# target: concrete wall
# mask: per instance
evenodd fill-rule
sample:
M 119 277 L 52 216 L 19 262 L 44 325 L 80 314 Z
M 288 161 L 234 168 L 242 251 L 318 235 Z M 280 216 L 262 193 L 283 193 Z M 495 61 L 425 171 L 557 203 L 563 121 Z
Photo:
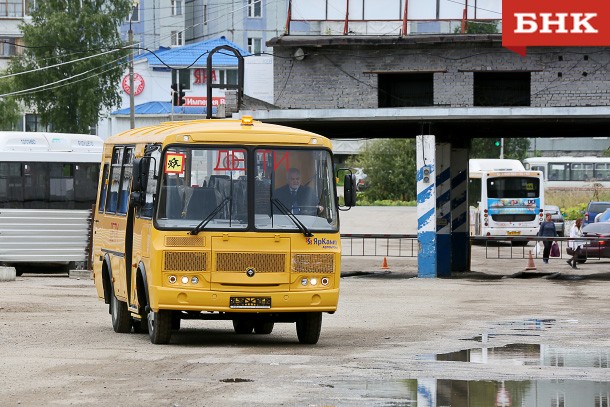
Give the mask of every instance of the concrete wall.
M 353 45 L 303 46 L 306 56 L 301 62 L 292 57 L 297 46 L 278 46 L 274 49 L 275 103 L 278 107 L 287 109 L 342 108 L 378 108 L 377 72 L 406 72 L 421 71 L 434 72 L 434 106 L 463 107 L 473 106 L 473 71 L 531 71 L 531 107 L 610 106 L 610 84 L 607 66 L 610 62 L 610 48 L 574 47 L 529 49 L 525 58 L 502 48 L 498 41 L 467 44 L 461 43 L 434 43 L 375 45 L 364 42 Z

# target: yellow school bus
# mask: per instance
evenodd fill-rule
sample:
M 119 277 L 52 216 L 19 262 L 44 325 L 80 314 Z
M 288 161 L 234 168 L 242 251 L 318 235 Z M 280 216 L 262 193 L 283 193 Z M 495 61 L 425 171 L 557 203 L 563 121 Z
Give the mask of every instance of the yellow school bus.
M 299 343 L 314 344 L 319 340 L 323 313 L 333 313 L 337 310 L 340 276 L 340 243 L 338 209 L 331 145 L 328 139 L 316 134 L 283 126 L 264 124 L 245 117 L 240 120 L 199 120 L 168 123 L 126 131 L 105 140 L 93 231 L 93 275 L 98 296 L 108 304 L 114 331 L 121 333 L 148 331 L 152 344 L 166 344 L 184 319 L 208 319 L 232 321 L 234 331 L 239 334 L 271 334 L 275 323 L 295 323 Z M 345 179 L 345 201 L 347 206 L 355 205 L 355 178 L 349 173 Z

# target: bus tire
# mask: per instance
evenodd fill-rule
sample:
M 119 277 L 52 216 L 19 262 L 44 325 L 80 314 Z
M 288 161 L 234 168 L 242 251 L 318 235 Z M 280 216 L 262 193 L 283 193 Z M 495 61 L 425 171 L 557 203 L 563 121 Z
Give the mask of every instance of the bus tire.
M 263 320 L 259 321 L 254 322 L 254 332 L 257 334 L 270 334 L 273 330 L 274 326 L 274 322 L 272 321 Z
M 301 344 L 316 344 L 318 341 L 320 336 L 322 321 L 322 312 L 311 312 L 309 313 L 304 313 L 297 318 L 296 325 L 297 335 L 298 339 Z
M 241 317 L 239 318 L 234 318 L 233 320 L 233 324 L 234 330 L 236 334 L 251 334 L 255 326 L 254 322 L 251 318 Z
M 167 344 L 170 340 L 172 332 L 172 311 L 160 310 L 157 312 L 150 310 L 147 315 L 148 327 L 148 333 L 152 344 Z
M 112 325 L 115 332 L 120 333 L 130 333 L 132 326 L 131 316 L 129 311 L 125 302 L 119 300 L 113 292 L 111 295 L 110 311 L 112 320 Z

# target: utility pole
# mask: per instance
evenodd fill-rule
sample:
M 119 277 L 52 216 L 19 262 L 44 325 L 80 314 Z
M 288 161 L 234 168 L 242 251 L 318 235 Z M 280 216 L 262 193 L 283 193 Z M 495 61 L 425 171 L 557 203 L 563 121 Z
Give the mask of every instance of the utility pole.
M 130 128 L 133 129 L 135 128 L 135 111 L 134 92 L 135 94 L 134 85 L 134 80 L 133 57 L 133 33 L 131 23 L 131 17 L 130 19 L 130 27 L 128 33 L 128 40 L 131 48 L 129 55 L 129 65 L 130 99 Z

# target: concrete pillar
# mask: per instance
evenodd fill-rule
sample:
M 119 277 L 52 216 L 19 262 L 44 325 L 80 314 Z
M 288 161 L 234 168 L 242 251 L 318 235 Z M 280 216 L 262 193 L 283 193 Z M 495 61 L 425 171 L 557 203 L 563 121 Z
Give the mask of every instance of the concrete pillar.
M 437 262 L 436 221 L 436 191 L 435 154 L 435 135 L 420 135 L 416 137 L 416 161 L 417 171 L 416 175 L 417 187 L 418 243 L 419 243 L 418 258 L 418 276 L 421 278 L 436 278 Z
M 450 197 L 451 189 L 451 167 L 450 163 L 451 147 L 450 143 L 438 143 L 436 146 L 436 228 L 437 237 L 437 277 L 449 277 L 451 274 L 452 252 L 451 235 L 451 201 Z
M 467 194 L 468 186 L 468 149 L 464 148 L 451 148 L 451 222 L 452 262 L 451 271 L 469 271 L 470 265 L 469 216 L 468 198 Z

